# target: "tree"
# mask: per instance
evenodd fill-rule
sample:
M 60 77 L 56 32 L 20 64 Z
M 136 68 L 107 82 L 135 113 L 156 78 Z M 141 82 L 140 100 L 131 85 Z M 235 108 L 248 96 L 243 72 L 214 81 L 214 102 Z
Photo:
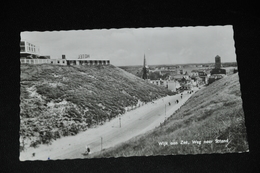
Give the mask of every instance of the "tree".
M 149 78 L 152 80 L 158 80 L 162 77 L 159 72 L 152 72 L 149 74 Z

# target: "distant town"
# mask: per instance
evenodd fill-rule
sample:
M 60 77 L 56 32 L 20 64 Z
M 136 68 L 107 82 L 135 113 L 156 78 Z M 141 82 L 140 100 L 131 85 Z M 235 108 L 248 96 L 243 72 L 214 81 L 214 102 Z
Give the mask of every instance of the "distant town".
M 199 86 L 211 84 L 213 82 L 226 76 L 237 72 L 237 62 L 231 62 L 221 63 L 221 58 L 218 54 L 215 58 L 215 63 L 193 64 L 188 64 L 166 65 L 152 65 L 148 67 L 145 56 L 144 57 L 144 62 L 143 66 L 118 66 L 121 68 L 135 75 L 144 79 L 153 84 L 168 88 L 170 90 L 176 92 L 180 92 L 183 90 L 190 90 L 194 87 L 199 87 Z
M 237 62 L 229 62 L 221 63 L 221 57 L 218 55 L 215 57 L 215 63 L 180 64 L 154 65 L 147 66 L 145 54 L 144 56 L 144 61 L 143 65 L 137 66 L 119 66 L 119 68 L 123 69 L 128 72 L 133 74 L 153 84 L 165 87 L 174 92 L 180 92 L 184 90 L 192 90 L 193 87 L 198 87 L 203 85 L 207 85 L 213 82 L 226 76 L 237 72 Z M 37 46 L 27 41 L 20 41 L 20 62 L 23 64 L 42 64 L 47 63 L 47 64 L 70 65 L 110 65 L 110 59 L 91 59 L 89 54 L 79 54 L 78 57 L 68 58 L 64 55 L 60 58 L 52 58 L 48 55 L 40 55 L 40 48 Z M 212 62 L 214 59 L 212 58 Z

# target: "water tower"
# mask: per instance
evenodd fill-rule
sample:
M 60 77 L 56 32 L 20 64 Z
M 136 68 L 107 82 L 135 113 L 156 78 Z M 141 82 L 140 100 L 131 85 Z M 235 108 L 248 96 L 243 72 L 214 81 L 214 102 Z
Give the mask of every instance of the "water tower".
M 221 58 L 218 54 L 215 58 L 215 69 L 220 69 L 221 67 Z

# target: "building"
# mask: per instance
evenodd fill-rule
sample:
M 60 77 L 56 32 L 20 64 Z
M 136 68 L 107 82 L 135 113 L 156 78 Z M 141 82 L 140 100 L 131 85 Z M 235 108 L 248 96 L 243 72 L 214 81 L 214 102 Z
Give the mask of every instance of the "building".
M 145 54 L 144 56 L 144 60 L 142 72 L 142 79 L 144 79 L 144 80 L 148 79 L 149 68 L 146 63 Z
M 226 76 L 226 70 L 224 69 L 213 69 L 210 71 L 211 75 L 216 74 L 225 74 Z
M 198 76 L 201 77 L 207 76 L 207 73 L 204 71 L 198 71 Z
M 168 89 L 174 92 L 175 92 L 181 87 L 180 83 L 176 80 L 172 80 L 168 81 Z
M 192 70 L 190 74 L 190 77 L 194 77 L 199 76 L 199 71 L 197 70 Z
M 226 75 L 226 70 L 225 69 L 221 69 L 221 60 L 220 56 L 217 55 L 215 58 L 215 68 L 210 71 L 211 75 L 216 74 L 222 74 Z
M 205 76 L 205 84 L 207 85 L 209 82 L 210 74 L 207 74 L 206 78 Z
M 56 64 L 63 65 L 67 65 L 67 64 L 66 60 L 62 59 L 20 59 L 21 64 Z
M 174 70 L 161 70 L 160 73 L 162 75 L 168 74 L 174 76 L 172 75 L 176 75 L 178 73 Z
M 44 55 L 46 56 L 40 56 L 39 59 L 50 59 L 50 56 L 48 55 Z
M 219 55 L 218 54 L 215 58 L 215 69 L 220 69 L 221 67 L 221 59 Z
M 175 92 L 181 87 L 180 83 L 176 80 L 163 80 L 159 79 L 161 80 L 150 80 L 150 83 L 160 86 L 167 88 L 172 91 Z
M 224 78 L 226 75 L 222 74 L 214 74 L 210 76 L 208 80 L 208 84 L 210 84 L 216 81 L 217 80 Z
M 183 79 L 188 80 L 190 77 L 188 75 L 179 74 L 175 75 L 172 77 L 170 77 L 176 80 L 182 80 Z
M 206 85 L 208 82 L 208 78 L 209 74 L 208 74 L 204 71 L 199 71 L 198 74 L 198 78 L 199 76 L 202 80 L 202 83 L 203 81 Z
M 46 63 L 48 64 L 65 65 L 108 65 L 110 64 L 110 60 L 106 59 L 79 59 L 81 60 L 75 59 L 20 59 L 20 62 L 23 64 L 42 64 Z
M 23 40 L 21 40 L 20 43 L 20 58 L 23 59 L 35 59 L 39 57 L 40 52 L 40 48 L 34 44 L 31 43 Z
M 110 60 L 108 59 L 66 59 L 67 65 L 108 65 L 110 64 Z
M 66 57 L 64 54 L 60 60 L 59 58 L 51 59 L 50 56 L 40 56 L 40 48 L 37 46 L 26 41 L 21 41 L 20 44 L 20 60 L 21 64 L 48 64 L 67 65 L 108 65 L 110 64 L 110 60 L 108 59 L 89 59 L 90 56 L 87 54 L 80 54 L 78 57 L 78 59 L 66 59 Z

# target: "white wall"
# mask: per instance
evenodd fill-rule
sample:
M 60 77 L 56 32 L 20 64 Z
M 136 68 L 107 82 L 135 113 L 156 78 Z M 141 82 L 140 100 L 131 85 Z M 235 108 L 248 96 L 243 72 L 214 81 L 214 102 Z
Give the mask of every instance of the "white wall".
M 66 65 L 66 60 L 62 59 L 20 59 L 21 64 L 22 63 L 35 64 L 42 64 L 46 63 L 51 64 L 55 64 Z
M 168 81 L 168 89 L 173 91 L 176 92 L 176 82 L 174 81 Z

